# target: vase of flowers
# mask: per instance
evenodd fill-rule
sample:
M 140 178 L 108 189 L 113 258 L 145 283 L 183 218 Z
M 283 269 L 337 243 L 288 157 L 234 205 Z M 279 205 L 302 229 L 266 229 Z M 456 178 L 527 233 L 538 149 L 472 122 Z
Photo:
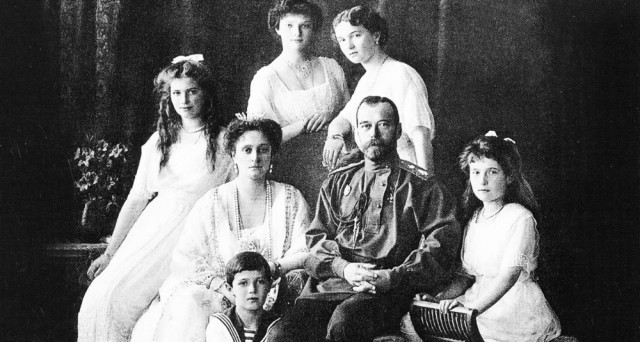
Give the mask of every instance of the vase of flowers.
M 76 148 L 73 159 L 72 167 L 75 179 L 74 183 L 77 196 L 81 204 L 81 212 L 78 232 L 81 238 L 91 240 L 96 240 L 105 235 L 111 234 L 118 213 L 133 182 L 133 171 L 128 162 L 130 158 L 128 145 L 121 143 L 113 144 L 101 139 L 100 140 L 88 135 L 82 145 Z

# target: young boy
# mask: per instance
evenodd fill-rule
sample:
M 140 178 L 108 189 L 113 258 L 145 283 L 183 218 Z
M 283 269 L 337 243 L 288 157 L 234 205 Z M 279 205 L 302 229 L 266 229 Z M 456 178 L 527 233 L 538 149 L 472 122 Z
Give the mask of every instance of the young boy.
M 241 252 L 229 261 L 226 267 L 226 275 L 227 281 L 224 285 L 235 297 L 235 305 L 223 313 L 217 313 L 212 315 L 206 330 L 206 341 L 231 341 L 235 342 L 260 341 L 265 337 L 268 329 L 276 318 L 264 310 L 263 306 L 271 288 L 272 278 L 268 262 L 257 252 Z

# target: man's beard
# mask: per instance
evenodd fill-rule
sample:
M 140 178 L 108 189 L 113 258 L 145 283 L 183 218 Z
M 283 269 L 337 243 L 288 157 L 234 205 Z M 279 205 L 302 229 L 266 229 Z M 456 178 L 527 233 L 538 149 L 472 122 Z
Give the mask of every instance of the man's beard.
M 375 162 L 386 159 L 395 149 L 394 145 L 378 139 L 372 139 L 364 145 L 364 154 L 366 158 Z

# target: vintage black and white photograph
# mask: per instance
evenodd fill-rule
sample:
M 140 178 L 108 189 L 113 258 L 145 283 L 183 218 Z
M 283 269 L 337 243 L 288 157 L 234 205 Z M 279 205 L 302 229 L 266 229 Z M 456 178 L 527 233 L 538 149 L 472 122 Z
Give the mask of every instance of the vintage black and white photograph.
M 409 342 L 434 341 L 640 341 L 640 2 L 629 0 L 552 1 L 480 0 L 7 0 L 0 7 L 0 341 L 154 342 L 158 341 Z

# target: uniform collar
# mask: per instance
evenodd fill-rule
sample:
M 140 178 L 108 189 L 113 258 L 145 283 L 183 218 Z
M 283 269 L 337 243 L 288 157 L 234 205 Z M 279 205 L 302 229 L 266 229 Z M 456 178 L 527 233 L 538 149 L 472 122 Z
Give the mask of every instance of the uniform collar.
M 378 162 L 374 162 L 370 160 L 365 157 L 364 164 L 364 170 L 368 172 L 378 172 L 384 170 L 389 170 L 397 166 L 399 161 L 399 157 L 395 149 L 386 159 Z

